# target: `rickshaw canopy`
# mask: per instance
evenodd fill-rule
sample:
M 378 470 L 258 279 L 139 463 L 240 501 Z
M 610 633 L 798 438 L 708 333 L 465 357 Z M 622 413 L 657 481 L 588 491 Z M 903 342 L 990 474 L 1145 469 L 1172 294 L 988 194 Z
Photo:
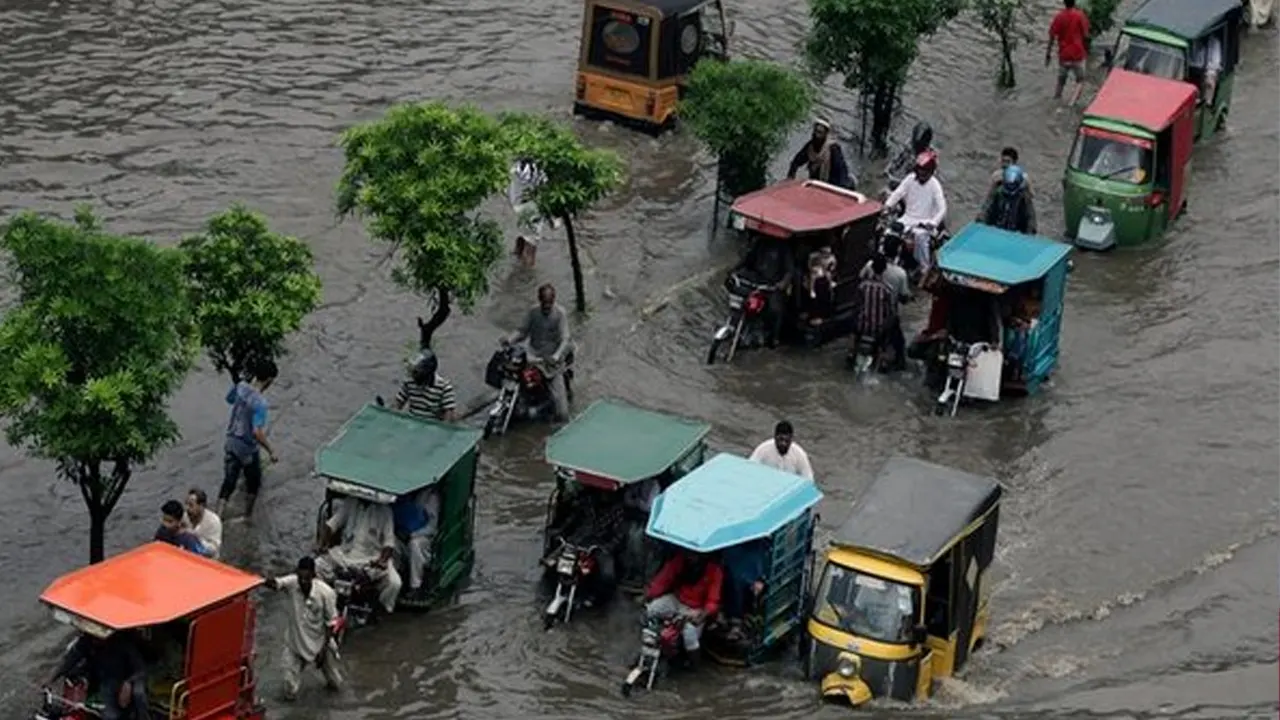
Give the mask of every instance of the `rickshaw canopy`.
M 615 399 L 603 399 L 594 403 L 567 425 L 555 433 L 547 442 L 545 453 L 546 463 L 561 468 L 626 485 L 660 475 L 705 440 L 711 429 L 709 424 L 635 407 Z
M 859 193 L 815 180 L 787 180 L 737 198 L 730 209 L 736 226 L 780 238 L 837 229 L 878 214 L 881 210 L 881 204 Z
M 778 470 L 731 454 L 721 453 L 689 474 L 658 496 L 654 502 L 646 530 L 648 536 L 697 552 L 711 552 L 768 536 L 818 503 L 824 496 L 812 480 Z
M 1208 33 L 1224 22 L 1231 14 L 1241 12 L 1242 5 L 1240 0 L 1149 0 L 1139 7 L 1127 21 L 1126 25 L 1140 25 L 1164 31 L 1189 41 L 1194 40 Z
M 314 472 L 330 481 L 330 488 L 345 494 L 359 494 L 377 502 L 389 503 L 400 496 L 435 484 L 478 446 L 482 437 L 482 431 L 453 424 L 438 422 L 372 404 L 367 404 L 338 430 L 337 435 L 316 452 Z
M 187 617 L 226 600 L 245 594 L 263 584 L 263 578 L 163 542 L 151 542 L 63 576 L 53 581 L 40 596 L 41 601 L 62 612 L 110 631 L 117 631 L 155 626 Z M 94 635 L 94 628 L 76 624 L 81 629 Z
M 996 506 L 1002 494 L 1002 487 L 996 480 L 912 458 L 894 457 L 885 464 L 862 497 L 856 502 L 852 514 L 833 536 L 832 543 L 837 546 L 868 551 L 923 569 L 933 564 L 974 523 Z
M 1007 287 L 1042 278 L 1069 255 L 1072 249 L 1070 245 L 1045 238 L 1013 232 L 980 223 L 974 222 L 966 226 L 941 248 L 938 254 L 938 266 L 946 278 L 947 273 L 954 273 L 982 280 L 987 280 Z
M 614 5 L 641 9 L 650 8 L 658 13 L 664 18 L 677 17 L 707 5 L 714 4 L 717 0 L 615 0 L 615 2 L 605 2 L 599 3 L 607 6 Z
M 1127 123 L 1153 133 L 1159 133 L 1172 124 L 1181 115 L 1195 108 L 1197 88 L 1190 83 L 1119 69 L 1111 71 L 1098 94 L 1086 109 L 1084 114 L 1086 119 L 1109 120 Z

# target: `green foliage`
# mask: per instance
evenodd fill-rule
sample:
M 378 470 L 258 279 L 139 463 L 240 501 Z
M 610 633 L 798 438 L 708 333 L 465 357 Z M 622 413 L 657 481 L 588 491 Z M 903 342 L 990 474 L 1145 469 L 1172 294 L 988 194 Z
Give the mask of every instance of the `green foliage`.
M 764 173 L 771 158 L 784 147 L 790 131 L 810 114 L 813 103 L 813 90 L 803 77 L 777 64 L 755 60 L 741 60 L 726 62 L 710 61 L 699 63 L 688 77 L 686 95 L 679 109 L 679 118 L 721 161 L 727 189 L 732 196 L 763 187 L 765 183 Z
M 337 209 L 340 216 L 356 214 L 365 218 L 372 237 L 391 244 L 400 257 L 392 278 L 404 287 L 420 293 L 442 292 L 445 303 L 451 293 L 466 309 L 488 290 L 488 271 L 502 254 L 501 230 L 496 223 L 477 214 L 480 203 L 507 185 L 510 153 L 498 121 L 472 108 L 453 108 L 438 102 L 395 105 L 383 118 L 350 128 L 339 139 L 345 154 L 345 166 L 337 188 Z
M 809 0 L 810 30 L 805 42 L 805 55 L 811 71 L 820 79 L 835 73 L 843 74 L 845 86 L 850 89 L 869 90 L 881 86 L 898 88 L 905 80 L 909 69 L 917 54 L 917 42 L 920 37 L 931 35 L 958 14 L 963 4 L 962 0 Z
M 1030 16 L 1024 0 L 970 0 L 971 7 L 984 29 L 996 36 L 1000 44 L 1001 52 L 1001 64 L 997 82 L 998 87 L 1011 88 L 1016 85 L 1016 79 L 1013 56 L 1021 39 L 1018 29 L 1020 20 L 1029 20 Z
M 309 246 L 296 238 L 271 232 L 263 216 L 237 205 L 211 218 L 204 233 L 183 239 L 180 243 L 196 321 L 204 347 L 219 371 L 227 370 L 234 380 L 239 380 L 251 357 L 274 359 L 283 354 L 285 337 L 299 329 L 304 318 L 318 306 L 321 296 L 321 280 L 313 270 L 314 259 Z
M 623 162 L 613 151 L 585 148 L 570 129 L 547 118 L 523 113 L 511 113 L 500 116 L 499 121 L 513 159 L 531 161 L 545 176 L 547 181 L 531 190 L 531 199 L 543 217 L 569 219 L 575 218 L 618 188 L 623 181 Z
M 1110 31 L 1115 25 L 1115 14 L 1123 0 L 1085 0 L 1083 9 L 1089 21 L 1090 29 L 1089 36 L 1091 40 L 1101 36 Z

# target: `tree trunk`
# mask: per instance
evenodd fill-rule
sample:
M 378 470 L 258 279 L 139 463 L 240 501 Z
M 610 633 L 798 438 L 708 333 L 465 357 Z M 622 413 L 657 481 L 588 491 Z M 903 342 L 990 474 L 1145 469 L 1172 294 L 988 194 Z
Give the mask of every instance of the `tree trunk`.
M 437 303 L 431 317 L 425 321 L 421 317 L 417 318 L 420 336 L 419 341 L 419 349 L 430 349 L 434 332 L 446 321 L 451 312 L 450 291 L 444 288 L 436 288 Z
M 576 308 L 579 313 L 586 313 L 586 304 L 583 273 L 572 220 L 568 215 L 561 218 L 565 226 L 570 254 L 570 259 L 575 292 Z
M 999 77 L 999 86 L 1003 88 L 1012 88 L 1016 86 L 1016 82 L 1013 58 L 1013 48 L 1007 31 L 1000 34 L 1001 51 L 1002 55 L 1001 66 Z
M 105 557 L 105 523 L 124 491 L 131 476 L 131 465 L 126 459 L 116 459 L 113 463 L 113 468 L 109 478 L 104 478 L 101 473 L 101 461 L 74 464 L 70 469 L 86 503 L 90 518 L 90 564 L 101 562 Z
M 895 88 L 891 83 L 877 83 L 873 90 L 871 138 L 872 137 L 874 151 L 883 151 L 887 149 L 888 145 L 887 141 L 892 122 L 895 105 Z
M 90 519 L 90 556 L 89 561 L 91 565 L 101 562 L 105 559 L 105 523 L 108 515 L 99 505 L 89 502 L 88 507 Z

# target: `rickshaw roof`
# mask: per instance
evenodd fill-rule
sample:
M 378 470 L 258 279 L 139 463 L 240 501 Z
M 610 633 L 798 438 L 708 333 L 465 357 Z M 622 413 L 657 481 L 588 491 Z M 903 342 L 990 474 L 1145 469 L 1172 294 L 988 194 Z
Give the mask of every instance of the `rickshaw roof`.
M 837 531 L 832 541 L 835 545 L 868 550 L 922 568 L 930 565 L 976 520 L 983 516 L 998 502 L 1002 492 L 1001 485 L 994 479 L 911 458 L 893 457 L 884 465 L 868 489 L 854 505 L 853 513 Z
M 1228 15 L 1241 10 L 1241 0 L 1148 0 L 1131 15 L 1126 24 L 1142 25 L 1162 30 L 1187 40 L 1193 40 L 1203 35 L 1221 23 Z
M 783 230 L 790 234 L 800 234 L 833 230 L 879 213 L 882 207 L 880 203 L 859 194 L 816 181 L 792 179 L 738 197 L 732 205 L 732 212 Z
M 624 484 L 633 483 L 659 475 L 703 441 L 711 429 L 710 424 L 635 407 L 615 399 L 603 399 L 597 401 L 547 440 L 545 460 L 552 465 L 601 477 Z
M 184 618 L 223 601 L 249 592 L 264 582 L 260 577 L 163 542 L 151 542 L 94 564 L 69 573 L 53 581 L 40 597 L 44 603 L 115 631 L 153 626 Z
M 710 552 L 768 536 L 818 503 L 824 496 L 812 480 L 778 470 L 731 454 L 721 453 L 672 485 L 655 499 L 647 526 L 647 535 L 696 552 Z
M 1040 237 L 1013 232 L 972 221 L 938 250 L 938 265 L 940 269 L 996 282 L 1005 285 L 1014 285 L 1042 278 L 1054 267 L 1070 254 L 1072 247 L 1064 243 Z
M 482 434 L 479 430 L 432 420 L 372 404 L 367 404 L 338 430 L 338 434 L 315 453 L 315 470 L 318 475 L 394 495 L 401 495 L 433 485 L 479 444 Z
M 716 0 L 600 0 L 597 4 L 607 7 L 616 7 L 620 9 L 633 8 L 646 8 L 654 10 L 666 18 L 679 16 L 708 4 L 712 4 Z
M 1196 87 L 1190 83 L 1139 73 L 1118 68 L 1111 71 L 1098 94 L 1086 109 L 1085 116 L 1122 121 L 1156 133 L 1160 132 L 1170 125 L 1187 108 L 1194 105 L 1196 94 Z

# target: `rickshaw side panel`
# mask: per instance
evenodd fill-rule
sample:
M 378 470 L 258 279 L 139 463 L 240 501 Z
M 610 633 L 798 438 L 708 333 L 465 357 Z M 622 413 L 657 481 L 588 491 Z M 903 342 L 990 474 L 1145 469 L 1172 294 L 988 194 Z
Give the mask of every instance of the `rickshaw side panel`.
M 766 589 L 761 609 L 762 631 L 759 643 L 748 654 L 748 663 L 758 662 L 762 655 L 788 639 L 804 622 L 804 602 L 810 570 L 814 514 L 811 509 L 775 532 L 769 539 L 766 569 Z
M 451 586 L 468 571 L 471 563 L 474 539 L 474 484 L 478 470 L 479 449 L 473 448 L 441 478 L 439 484 L 441 499 L 440 523 L 435 545 L 435 558 L 433 562 L 439 570 L 436 580 L 436 590 Z
M 186 678 L 168 699 L 171 711 L 175 707 L 185 707 L 185 717 L 194 720 L 221 717 L 233 710 L 244 694 L 242 680 L 251 679 L 253 673 L 246 674 L 245 669 L 249 664 L 252 654 L 253 612 L 247 596 L 241 596 L 217 608 L 205 612 L 191 622 L 187 642 Z
M 1041 384 L 1050 377 L 1056 369 L 1060 354 L 1060 343 L 1063 318 L 1066 270 L 1065 258 L 1044 277 L 1040 314 L 1037 324 L 1028 334 L 1028 348 L 1024 362 L 1024 373 L 1028 394 L 1037 392 Z

